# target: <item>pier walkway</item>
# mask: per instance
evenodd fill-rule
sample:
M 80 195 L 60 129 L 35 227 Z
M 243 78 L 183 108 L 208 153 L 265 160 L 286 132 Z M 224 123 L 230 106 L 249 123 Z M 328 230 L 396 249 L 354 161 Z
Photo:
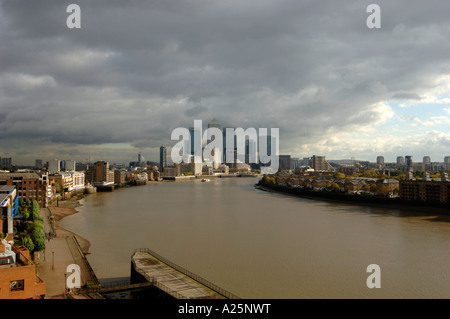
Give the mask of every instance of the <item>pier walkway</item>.
M 144 278 L 148 281 L 153 282 L 154 286 L 168 294 L 174 298 L 179 299 L 238 299 L 240 298 L 230 293 L 202 278 L 196 275 L 191 273 L 183 268 L 174 264 L 148 249 L 137 249 L 132 256 L 131 260 L 132 264 L 132 277 L 137 277 Z

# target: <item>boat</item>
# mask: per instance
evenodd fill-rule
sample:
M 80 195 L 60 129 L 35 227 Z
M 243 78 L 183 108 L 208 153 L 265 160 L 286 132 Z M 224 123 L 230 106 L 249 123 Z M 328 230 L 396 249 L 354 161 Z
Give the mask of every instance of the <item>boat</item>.
M 205 178 L 200 181 L 204 182 L 210 182 L 210 179 L 207 179 Z

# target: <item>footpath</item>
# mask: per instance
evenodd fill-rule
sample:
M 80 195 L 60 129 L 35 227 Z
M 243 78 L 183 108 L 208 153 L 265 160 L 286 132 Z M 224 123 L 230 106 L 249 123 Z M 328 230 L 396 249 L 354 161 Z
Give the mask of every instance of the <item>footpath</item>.
M 50 207 L 48 208 L 41 208 L 41 215 L 44 221 L 44 230 L 46 234 L 46 246 L 44 251 L 40 252 L 36 259 L 38 275 L 43 279 L 46 284 L 46 299 L 58 299 L 67 298 L 66 281 L 73 271 L 67 272 L 67 267 L 72 264 L 77 264 L 80 268 L 81 287 L 88 285 L 93 286 L 98 285 L 98 280 L 91 268 L 85 256 L 89 248 L 89 242 L 73 233 L 60 227 L 58 221 L 63 217 L 75 212 L 74 207 Z M 90 298 L 86 295 L 70 293 L 70 298 L 83 299 Z M 64 203 L 60 202 L 60 206 L 64 206 Z M 64 210 L 71 212 L 66 214 Z

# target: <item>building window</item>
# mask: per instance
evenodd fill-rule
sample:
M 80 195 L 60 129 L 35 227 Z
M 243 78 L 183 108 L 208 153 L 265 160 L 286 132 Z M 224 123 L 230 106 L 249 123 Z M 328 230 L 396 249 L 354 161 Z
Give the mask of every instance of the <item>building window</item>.
M 10 291 L 12 292 L 19 291 L 23 291 L 24 289 L 24 280 L 18 280 L 16 281 L 11 281 L 10 284 Z

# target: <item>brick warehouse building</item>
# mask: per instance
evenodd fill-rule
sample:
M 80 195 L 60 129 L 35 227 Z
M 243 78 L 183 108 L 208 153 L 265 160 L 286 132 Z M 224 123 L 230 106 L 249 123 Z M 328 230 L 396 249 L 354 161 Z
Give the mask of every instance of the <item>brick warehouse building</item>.
M 28 199 L 37 201 L 40 207 L 47 207 L 48 201 L 48 197 L 49 191 L 51 194 L 51 186 L 49 182 L 49 178 L 47 174 L 40 175 L 36 173 L 0 173 L 0 185 L 10 185 L 15 186 L 18 197 L 24 200 Z
M 0 299 L 35 299 L 42 298 L 46 293 L 46 284 L 36 273 L 36 265 L 30 262 L 30 257 L 29 252 L 25 247 L 21 246 L 14 248 L 4 238 L 0 243 Z
M 427 202 L 442 203 L 449 203 L 450 191 L 450 182 L 444 181 L 439 182 L 437 181 L 400 181 L 399 188 L 399 195 L 401 199 L 407 200 Z

